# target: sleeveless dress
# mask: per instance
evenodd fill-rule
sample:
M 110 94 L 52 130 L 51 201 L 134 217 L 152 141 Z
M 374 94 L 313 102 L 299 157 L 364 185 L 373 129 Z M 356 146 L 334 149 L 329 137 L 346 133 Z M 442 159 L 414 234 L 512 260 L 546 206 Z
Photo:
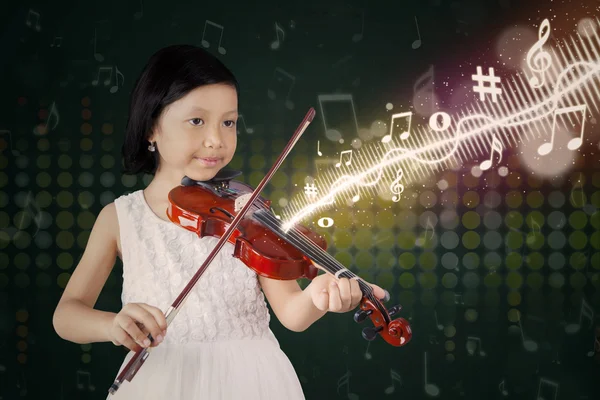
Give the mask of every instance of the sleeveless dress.
M 294 369 L 269 327 L 270 315 L 256 273 L 236 258 L 232 257 L 234 246 L 227 242 L 198 281 L 169 327 L 165 339 L 150 351 L 148 357 L 131 382 L 124 381 L 116 393 L 106 399 L 183 400 L 231 400 L 235 399 L 288 400 L 304 399 L 302 388 Z M 199 238 L 197 234 L 158 217 L 147 204 L 142 189 L 115 199 L 119 225 L 123 264 L 123 282 L 122 303 L 139 302 L 150 304 L 165 312 L 203 262 L 219 239 L 211 237 Z M 135 353 L 130 350 L 114 378 L 116 378 Z

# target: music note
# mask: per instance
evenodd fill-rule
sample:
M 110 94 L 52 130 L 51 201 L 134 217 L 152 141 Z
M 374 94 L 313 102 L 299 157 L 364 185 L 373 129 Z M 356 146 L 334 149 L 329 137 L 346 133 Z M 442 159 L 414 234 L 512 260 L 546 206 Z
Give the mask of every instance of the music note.
M 505 388 L 505 380 L 502 380 L 499 386 L 499 391 L 505 396 L 509 395 L 508 394 L 508 392 Z
M 31 191 L 29 191 L 26 198 L 23 210 L 20 214 L 20 223 L 16 223 L 19 213 L 15 219 L 16 227 L 21 232 L 26 226 L 25 222 L 25 217 L 28 213 L 31 216 L 37 228 L 33 238 L 36 236 L 43 224 L 42 222 L 45 218 L 45 216 L 36 202 L 33 196 Z
M 540 74 L 541 80 L 536 76 L 530 77 L 529 82 L 533 88 L 537 88 L 543 86 L 545 82 L 545 71 L 551 66 L 552 60 L 548 52 L 542 49 L 543 46 L 548 39 L 550 34 L 550 24 L 548 19 L 544 19 L 540 25 L 538 33 L 539 40 L 534 44 L 527 54 L 527 63 L 530 69 L 535 72 Z
M 349 400 L 358 400 L 359 396 L 354 393 L 351 393 L 349 388 L 351 372 L 349 371 L 348 371 L 338 380 L 337 385 L 337 392 L 339 395 L 339 389 L 345 385 L 346 387 L 346 393 Z
M 53 41 L 50 46 L 51 47 L 61 47 L 63 37 L 55 37 Z M 58 39 L 59 41 L 59 43 L 57 44 L 55 44 Z
M 434 311 L 435 320 L 436 324 L 438 330 L 443 330 L 444 328 L 444 326 L 443 325 L 439 323 L 438 318 L 437 311 Z
M 241 120 L 243 124 L 244 128 L 246 132 L 246 133 L 250 134 L 254 133 L 254 129 L 250 127 L 249 129 L 247 126 L 244 117 L 240 114 L 238 118 L 238 120 Z M 238 135 L 240 133 L 239 129 L 238 131 Z
M 111 83 L 112 79 L 112 71 L 113 71 L 112 67 L 99 67 L 98 72 L 96 79 L 92 80 L 91 84 L 94 86 L 97 86 L 100 79 L 100 74 L 101 76 L 102 72 L 107 71 L 109 72 L 109 76 L 104 80 L 104 86 L 108 86 Z
M 391 394 L 395 392 L 395 381 L 399 382 L 399 385 L 402 386 L 403 382 L 401 376 L 397 372 L 390 368 L 391 385 L 384 390 L 385 395 L 386 394 Z
M 498 152 L 497 153 L 499 157 L 498 163 L 502 160 L 502 156 L 503 146 L 501 142 L 497 139 L 495 135 L 493 137 L 491 148 L 490 159 L 488 160 L 484 160 L 484 161 L 480 163 L 480 169 L 484 171 L 489 169 L 492 165 L 492 163 L 494 152 Z
M 583 298 L 582 300 L 581 307 L 579 316 L 578 323 L 568 324 L 565 328 L 565 332 L 568 334 L 574 334 L 580 331 L 583 317 L 589 318 L 590 322 L 590 327 L 592 326 L 594 317 L 594 311 Z
M 585 203 L 582 179 L 582 175 L 580 172 L 580 177 L 571 190 L 570 195 L 571 203 L 572 203 L 574 207 L 584 207 Z M 581 201 L 578 203 L 574 197 L 574 193 L 576 189 L 580 189 L 578 191 L 580 195 Z
M 320 150 L 320 141 L 318 141 L 317 144 L 317 153 L 320 157 L 321 156 L 323 155 L 321 151 Z
M 90 372 L 86 371 L 78 370 L 76 371 L 77 377 L 77 387 L 79 390 L 83 390 L 85 384 L 80 381 L 81 376 L 87 379 L 87 387 L 89 391 L 93 391 L 95 390 L 95 386 L 91 384 L 91 376 Z
M 296 78 L 282 69 L 276 66 L 271 82 L 276 78 L 276 74 L 278 73 L 281 75 L 277 77 L 278 81 L 282 81 L 282 77 L 289 79 L 291 83 L 290 84 L 288 92 L 285 101 L 286 107 L 290 110 L 294 108 L 294 104 L 289 98 L 291 94 Z M 272 100 L 276 99 L 276 92 L 271 88 L 272 84 L 270 84 L 267 93 L 268 97 Z
M 482 342 L 480 338 L 478 337 L 473 336 L 469 336 L 466 344 L 466 348 L 468 352 L 471 357 L 473 355 L 477 347 L 479 347 L 479 355 L 483 357 L 484 356 L 486 356 L 486 354 L 482 347 Z
M 536 398 L 539 400 L 544 400 L 544 398 L 540 394 L 542 387 L 542 385 L 546 385 L 553 389 L 554 395 L 554 400 L 556 400 L 559 388 L 559 384 L 558 383 L 545 378 L 540 378 L 540 382 L 539 382 L 537 394 Z
M 44 132 L 48 132 L 48 124 L 54 114 L 55 120 L 55 122 L 51 129 L 52 130 L 54 130 L 58 124 L 60 120 L 60 117 L 56 108 L 56 105 L 54 101 L 51 106 L 51 109 L 47 120 L 44 128 Z
M 207 25 L 210 25 L 215 27 L 221 30 L 221 34 L 219 39 L 218 48 L 218 52 L 223 55 L 227 53 L 225 48 L 221 46 L 221 42 L 223 35 L 224 31 L 224 27 L 209 20 L 206 20 L 202 36 L 202 40 L 201 42 L 204 48 L 209 48 L 210 44 L 205 38 L 205 36 Z
M 334 167 L 340 167 L 342 162 L 342 157 L 343 159 L 344 154 L 349 154 L 349 160 L 344 162 L 345 165 L 348 166 L 351 164 L 352 160 L 352 158 L 353 150 L 344 150 L 346 151 L 342 151 L 340 155 L 340 161 L 334 165 L 336 166 Z
M 400 182 L 403 177 L 403 172 L 402 168 L 398 168 L 396 176 L 396 178 L 392 183 L 390 187 L 390 191 L 394 194 L 392 197 L 392 201 L 397 202 L 400 200 L 400 194 L 402 194 L 404 190 L 404 187 Z
M 400 140 L 406 140 L 410 135 L 411 128 L 412 112 L 404 112 L 402 113 L 393 114 L 391 118 L 390 130 L 389 134 L 384 136 L 381 140 L 382 143 L 387 143 L 391 141 L 394 128 L 398 124 L 394 124 L 395 119 L 402 119 L 408 117 L 408 129 L 404 131 L 400 134 Z
M 557 110 L 554 110 L 552 130 L 552 133 L 550 142 L 545 142 L 544 144 L 540 145 L 537 151 L 539 155 L 546 155 L 552 151 L 554 144 L 556 129 L 557 115 L 572 112 L 581 112 L 582 119 L 581 124 L 581 129 L 579 137 L 573 138 L 568 142 L 567 147 L 571 150 L 576 150 L 582 145 L 584 133 L 587 106 L 587 104 L 561 108 Z
M 3 150 L 9 147 L 10 147 L 11 154 L 14 156 L 20 156 L 20 152 L 12 148 L 12 142 L 11 131 L 7 130 L 0 130 L 0 136 L 7 134 L 8 138 L 9 139 L 5 142 L 8 142 L 7 146 L 3 146 L 0 150 L 1 151 L 5 151 Z
M 526 240 L 527 245 L 532 245 L 536 240 L 536 234 L 541 233 L 541 229 L 539 224 L 534 220 L 536 219 L 531 218 L 531 221 L 532 229 L 528 234 Z M 537 233 L 536 230 L 536 226 L 537 228 Z
M 418 24 L 417 18 L 415 15 L 415 22 L 418 34 L 418 39 L 416 40 L 412 43 L 412 47 L 413 49 L 417 49 L 421 46 L 422 42 Z
M 427 238 L 429 230 L 431 229 L 431 235 L 430 239 L 433 239 L 434 235 L 434 227 L 431 221 L 429 216 L 427 219 L 426 225 L 426 229 L 424 233 L 424 237 L 420 239 L 420 237 L 416 239 L 415 244 L 418 246 L 425 246 L 427 243 Z
M 459 294 L 455 293 L 454 295 L 455 299 L 454 303 L 456 304 L 454 305 L 464 305 L 464 301 L 462 295 L 463 294 Z
M 338 141 L 344 134 L 349 135 L 358 135 L 358 124 L 352 94 L 322 94 L 318 96 L 318 100 L 326 136 L 330 141 Z M 347 114 L 347 113 L 342 110 L 335 110 L 338 112 L 330 112 L 329 116 L 333 118 L 328 118 L 323 106 L 323 104 L 329 102 L 331 107 L 340 106 L 345 106 L 350 105 L 352 116 L 350 119 Z M 333 119 L 337 116 L 338 120 L 328 124 L 328 119 Z
M 438 387 L 434 384 L 428 383 L 427 368 L 427 352 L 424 352 L 424 389 L 427 395 L 428 395 L 432 397 L 437 397 L 440 393 L 440 391 Z
M 31 9 L 29 9 L 28 14 L 26 20 L 26 25 L 29 27 L 33 26 L 32 25 L 31 17 L 34 16 L 37 18 L 36 24 L 35 26 L 35 30 L 39 32 L 41 28 L 40 23 L 40 15 L 39 13 L 34 11 Z
M 523 328 L 521 323 L 520 312 L 518 322 L 521 335 L 522 339 L 522 342 L 524 349 L 530 352 L 534 352 L 537 351 L 538 345 L 534 340 L 529 339 L 525 339 L 525 336 Z
M 271 44 L 271 49 L 276 50 L 280 47 L 280 41 L 281 39 L 282 41 L 285 37 L 285 33 L 283 29 L 283 28 L 280 27 L 277 22 L 275 23 L 276 39 Z M 279 30 L 282 34 L 282 38 L 280 39 L 279 36 Z
M 119 71 L 117 66 L 115 66 L 116 72 L 116 84 L 110 88 L 110 93 L 116 93 L 118 90 L 118 88 L 119 74 L 122 78 L 121 84 L 122 83 L 123 85 L 124 81 L 124 75 Z
M 360 200 L 359 189 L 360 188 L 357 188 L 357 192 L 356 193 L 352 198 L 352 202 L 355 203 Z
M 427 71 L 419 77 L 413 86 L 413 106 L 415 110 L 419 115 L 427 117 L 431 116 L 436 110 L 437 97 L 434 92 L 434 68 L 432 64 Z
M 371 341 L 368 341 L 368 344 L 364 356 L 366 360 L 370 360 L 372 359 L 372 355 L 369 351 L 369 347 L 371 343 Z

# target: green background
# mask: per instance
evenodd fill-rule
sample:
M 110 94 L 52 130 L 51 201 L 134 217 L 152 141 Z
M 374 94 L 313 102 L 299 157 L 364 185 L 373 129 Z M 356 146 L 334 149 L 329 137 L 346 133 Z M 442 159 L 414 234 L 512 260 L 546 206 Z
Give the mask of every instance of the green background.
M 336 158 L 356 134 L 343 109 L 329 111 L 329 117 L 343 125 L 344 144 L 327 140 L 317 98 L 320 93 L 352 93 L 359 129 L 373 130 L 374 121 L 390 121 L 389 102 L 397 109 L 411 110 L 416 81 L 432 64 L 436 69 L 435 85 L 441 96 L 478 66 L 495 62 L 494 40 L 509 26 L 531 27 L 535 37 L 542 18 L 551 18 L 556 37 L 571 35 L 579 19 L 599 14 L 589 1 L 389 1 L 220 2 L 148 1 L 19 2 L 0 5 L 0 168 L 0 393 L 4 399 L 104 399 L 126 352 L 108 343 L 79 345 L 59 339 L 52 326 L 52 314 L 64 288 L 85 247 L 90 230 L 101 208 L 119 196 L 146 187 L 150 176 L 122 176 L 120 155 L 131 87 L 149 56 L 163 46 L 180 43 L 200 45 L 206 19 L 222 25 L 224 54 L 217 51 L 219 32 L 211 28 L 206 33 L 209 49 L 231 69 L 241 83 L 240 111 L 252 133 L 247 132 L 240 120 L 237 154 L 230 166 L 244 172 L 242 180 L 255 186 L 272 164 L 310 106 L 317 108 L 317 116 L 264 193 L 280 212 L 282 201 L 301 195 L 306 175 L 315 176 L 316 141 L 326 155 Z M 360 276 L 389 290 L 393 299 L 386 305 L 403 304 L 401 316 L 410 320 L 414 337 L 408 345 L 394 348 L 379 338 L 368 346 L 351 314 L 328 314 L 303 333 L 288 332 L 273 317 L 271 327 L 300 377 L 307 399 L 347 398 L 347 390 L 363 399 L 399 398 L 428 399 L 424 384 L 424 358 L 426 353 L 428 381 L 438 387 L 441 399 L 534 398 L 543 379 L 560 384 L 559 399 L 592 399 L 599 395 L 600 355 L 593 353 L 600 301 L 600 170 L 596 124 L 586 125 L 588 136 L 571 168 L 558 179 L 542 179 L 524 167 L 518 155 L 507 150 L 501 163 L 511 171 L 503 177 L 493 168 L 477 178 L 470 173 L 473 163 L 407 186 L 400 202 L 363 198 L 352 206 L 343 205 L 305 220 L 329 240 L 329 252 Z M 122 264 L 118 261 L 95 307 L 115 312 L 120 310 Z M 584 318 L 580 331 L 569 335 L 564 328 L 578 320 L 583 299 L 595 311 L 593 320 Z M 124 79 L 116 82 L 92 84 L 102 67 L 118 68 Z M 270 48 L 276 37 L 275 22 L 286 32 L 277 50 Z M 333 227 L 321 228 L 315 222 L 326 215 L 335 221 Z M 295 77 L 294 86 L 276 74 L 276 67 Z M 536 341 L 537 352 L 526 351 L 523 340 Z M 555 396 L 547 384 L 539 394 L 547 400 Z M 479 353 L 470 337 L 480 338 L 484 353 Z M 417 17 L 422 44 L 415 48 Z M 450 183 L 444 191 L 436 184 L 441 178 Z M 427 231 L 426 220 L 433 220 L 434 232 Z M 401 377 L 391 391 L 392 375 Z M 348 373 L 350 386 L 339 386 Z M 525 337 L 519 331 L 519 314 Z

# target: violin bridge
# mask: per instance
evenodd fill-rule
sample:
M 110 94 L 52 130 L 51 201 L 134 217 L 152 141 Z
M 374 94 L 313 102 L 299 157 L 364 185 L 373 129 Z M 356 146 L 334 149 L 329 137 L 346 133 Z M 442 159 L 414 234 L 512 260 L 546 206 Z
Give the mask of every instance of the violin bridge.
M 234 210 L 236 213 L 240 211 L 246 204 L 249 200 L 252 195 L 252 193 L 247 193 L 242 195 L 235 199 Z

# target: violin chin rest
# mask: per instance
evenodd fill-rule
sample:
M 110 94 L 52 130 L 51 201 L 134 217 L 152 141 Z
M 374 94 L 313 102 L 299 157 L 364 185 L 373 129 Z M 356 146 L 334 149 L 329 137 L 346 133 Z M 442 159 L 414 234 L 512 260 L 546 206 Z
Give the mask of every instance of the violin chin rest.
M 207 182 L 214 182 L 229 181 L 238 176 L 242 174 L 242 171 L 236 170 L 226 169 L 222 169 L 211 179 L 207 181 L 200 181 L 194 180 L 186 176 L 182 177 L 181 185 L 185 186 L 189 186 L 200 185 Z

